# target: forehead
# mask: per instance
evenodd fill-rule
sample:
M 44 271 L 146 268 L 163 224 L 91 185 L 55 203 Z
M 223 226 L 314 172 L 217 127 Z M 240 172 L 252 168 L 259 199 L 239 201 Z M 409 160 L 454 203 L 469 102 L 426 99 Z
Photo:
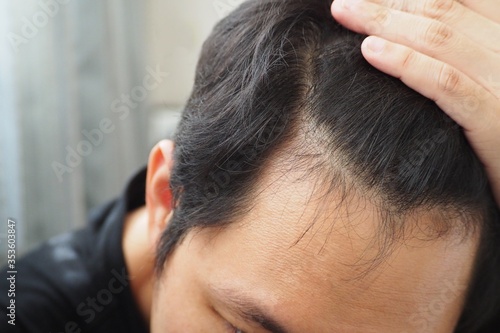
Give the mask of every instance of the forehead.
M 426 324 L 440 329 L 435 332 L 447 332 L 445 326 L 456 321 L 469 279 L 477 241 L 473 240 L 452 239 L 422 240 L 421 229 L 414 229 L 415 234 L 396 244 L 383 257 L 379 256 L 383 244 L 377 236 L 381 221 L 376 209 L 370 203 L 355 196 L 342 198 L 334 193 L 326 196 L 317 191 L 317 186 L 308 179 L 297 180 L 293 173 L 270 175 L 258 188 L 252 208 L 236 222 L 220 230 L 205 230 L 197 234 L 200 240 L 205 240 L 200 260 L 200 269 L 204 269 L 207 283 L 224 288 L 236 289 L 268 306 L 271 312 L 300 331 L 329 331 L 332 326 L 343 332 L 358 332 L 362 325 L 364 332 L 379 332 L 383 328 L 388 332 L 406 327 L 420 315 L 425 317 Z M 433 224 L 432 214 L 423 215 L 417 217 L 422 225 Z M 437 305 L 441 308 L 430 315 L 424 309 Z

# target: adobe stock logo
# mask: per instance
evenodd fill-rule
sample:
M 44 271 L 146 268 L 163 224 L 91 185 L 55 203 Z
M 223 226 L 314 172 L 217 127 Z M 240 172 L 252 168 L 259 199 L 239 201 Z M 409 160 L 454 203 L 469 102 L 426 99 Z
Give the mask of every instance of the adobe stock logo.
M 37 11 L 29 18 L 25 16 L 22 19 L 22 26 L 20 30 L 21 34 L 17 34 L 12 32 L 7 33 L 7 38 L 16 54 L 19 50 L 19 45 L 26 44 L 31 40 L 36 37 L 40 29 L 44 28 L 48 23 L 50 19 L 55 17 L 60 12 L 60 5 L 66 5 L 71 0 L 41 0 L 38 4 L 40 9 Z
M 219 19 L 223 18 L 226 16 L 239 6 L 243 1 L 244 0 L 214 0 L 212 3 L 213 7 L 217 13 Z
M 158 88 L 169 74 L 168 72 L 164 72 L 158 64 L 156 68 L 146 67 L 147 74 L 143 77 L 142 84 L 135 86 L 127 93 L 122 93 L 120 97 L 115 98 L 111 103 L 110 108 L 111 113 L 119 118 L 115 120 L 105 117 L 100 120 L 97 127 L 90 130 L 83 129 L 81 133 L 84 138 L 73 147 L 69 145 L 65 146 L 66 154 L 64 161 L 52 161 L 51 166 L 60 183 L 64 175 L 73 173 L 75 168 L 81 165 L 83 158 L 93 153 L 94 149 L 103 144 L 106 136 L 114 132 L 117 127 L 117 122 L 122 121 L 128 118 L 132 110 L 137 109 L 141 102 L 144 102 L 152 91 Z
M 77 306 L 76 312 L 82 320 L 81 325 L 89 324 L 96 319 L 98 313 L 102 312 L 106 307 L 114 301 L 116 296 L 124 291 L 129 284 L 130 280 L 125 268 L 123 268 L 121 273 L 114 269 L 111 270 L 112 277 L 108 282 L 107 286 L 99 291 L 92 297 L 88 297 Z M 65 324 L 63 332 L 57 332 L 60 333 L 79 333 L 83 332 L 81 327 L 76 321 L 70 321 Z
M 467 285 L 457 280 L 446 280 L 442 289 L 429 303 L 419 308 L 417 312 L 412 314 L 408 319 L 408 323 L 413 327 L 411 331 L 413 333 L 425 333 L 433 331 L 435 327 L 437 318 L 445 312 L 449 306 L 467 290 Z M 400 333 L 410 333 L 406 330 Z

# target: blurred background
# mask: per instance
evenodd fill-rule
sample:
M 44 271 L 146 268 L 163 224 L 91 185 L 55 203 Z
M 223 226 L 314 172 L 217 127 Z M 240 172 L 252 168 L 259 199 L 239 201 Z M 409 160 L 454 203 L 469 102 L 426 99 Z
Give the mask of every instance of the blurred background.
M 14 219 L 17 223 L 17 255 L 21 255 L 50 237 L 85 225 L 87 211 L 119 195 L 129 177 L 147 163 L 148 152 L 158 140 L 171 136 L 178 121 L 179 113 L 188 97 L 192 86 L 197 59 L 203 42 L 216 22 L 240 4 L 243 0 L 106 0 L 0 0 L 0 219 L 0 266 L 7 261 L 7 220 Z

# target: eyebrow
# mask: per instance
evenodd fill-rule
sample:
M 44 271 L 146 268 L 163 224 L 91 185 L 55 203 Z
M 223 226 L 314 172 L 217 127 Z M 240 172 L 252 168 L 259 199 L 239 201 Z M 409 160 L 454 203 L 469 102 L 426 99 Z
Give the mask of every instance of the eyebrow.
M 235 312 L 242 317 L 245 321 L 257 324 L 263 328 L 273 333 L 290 333 L 291 331 L 285 328 L 285 326 L 268 314 L 266 312 L 259 304 L 259 302 L 245 295 L 238 290 L 227 288 L 221 288 L 210 285 L 210 289 L 214 295 Z

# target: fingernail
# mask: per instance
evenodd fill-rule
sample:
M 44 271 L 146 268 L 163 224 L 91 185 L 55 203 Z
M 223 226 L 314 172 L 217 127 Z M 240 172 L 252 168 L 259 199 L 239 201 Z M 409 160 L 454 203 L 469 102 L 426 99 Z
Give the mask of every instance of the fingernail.
M 381 53 L 384 49 L 385 45 L 385 41 L 382 39 L 377 37 L 371 36 L 367 41 L 367 46 L 369 50 L 375 53 Z

